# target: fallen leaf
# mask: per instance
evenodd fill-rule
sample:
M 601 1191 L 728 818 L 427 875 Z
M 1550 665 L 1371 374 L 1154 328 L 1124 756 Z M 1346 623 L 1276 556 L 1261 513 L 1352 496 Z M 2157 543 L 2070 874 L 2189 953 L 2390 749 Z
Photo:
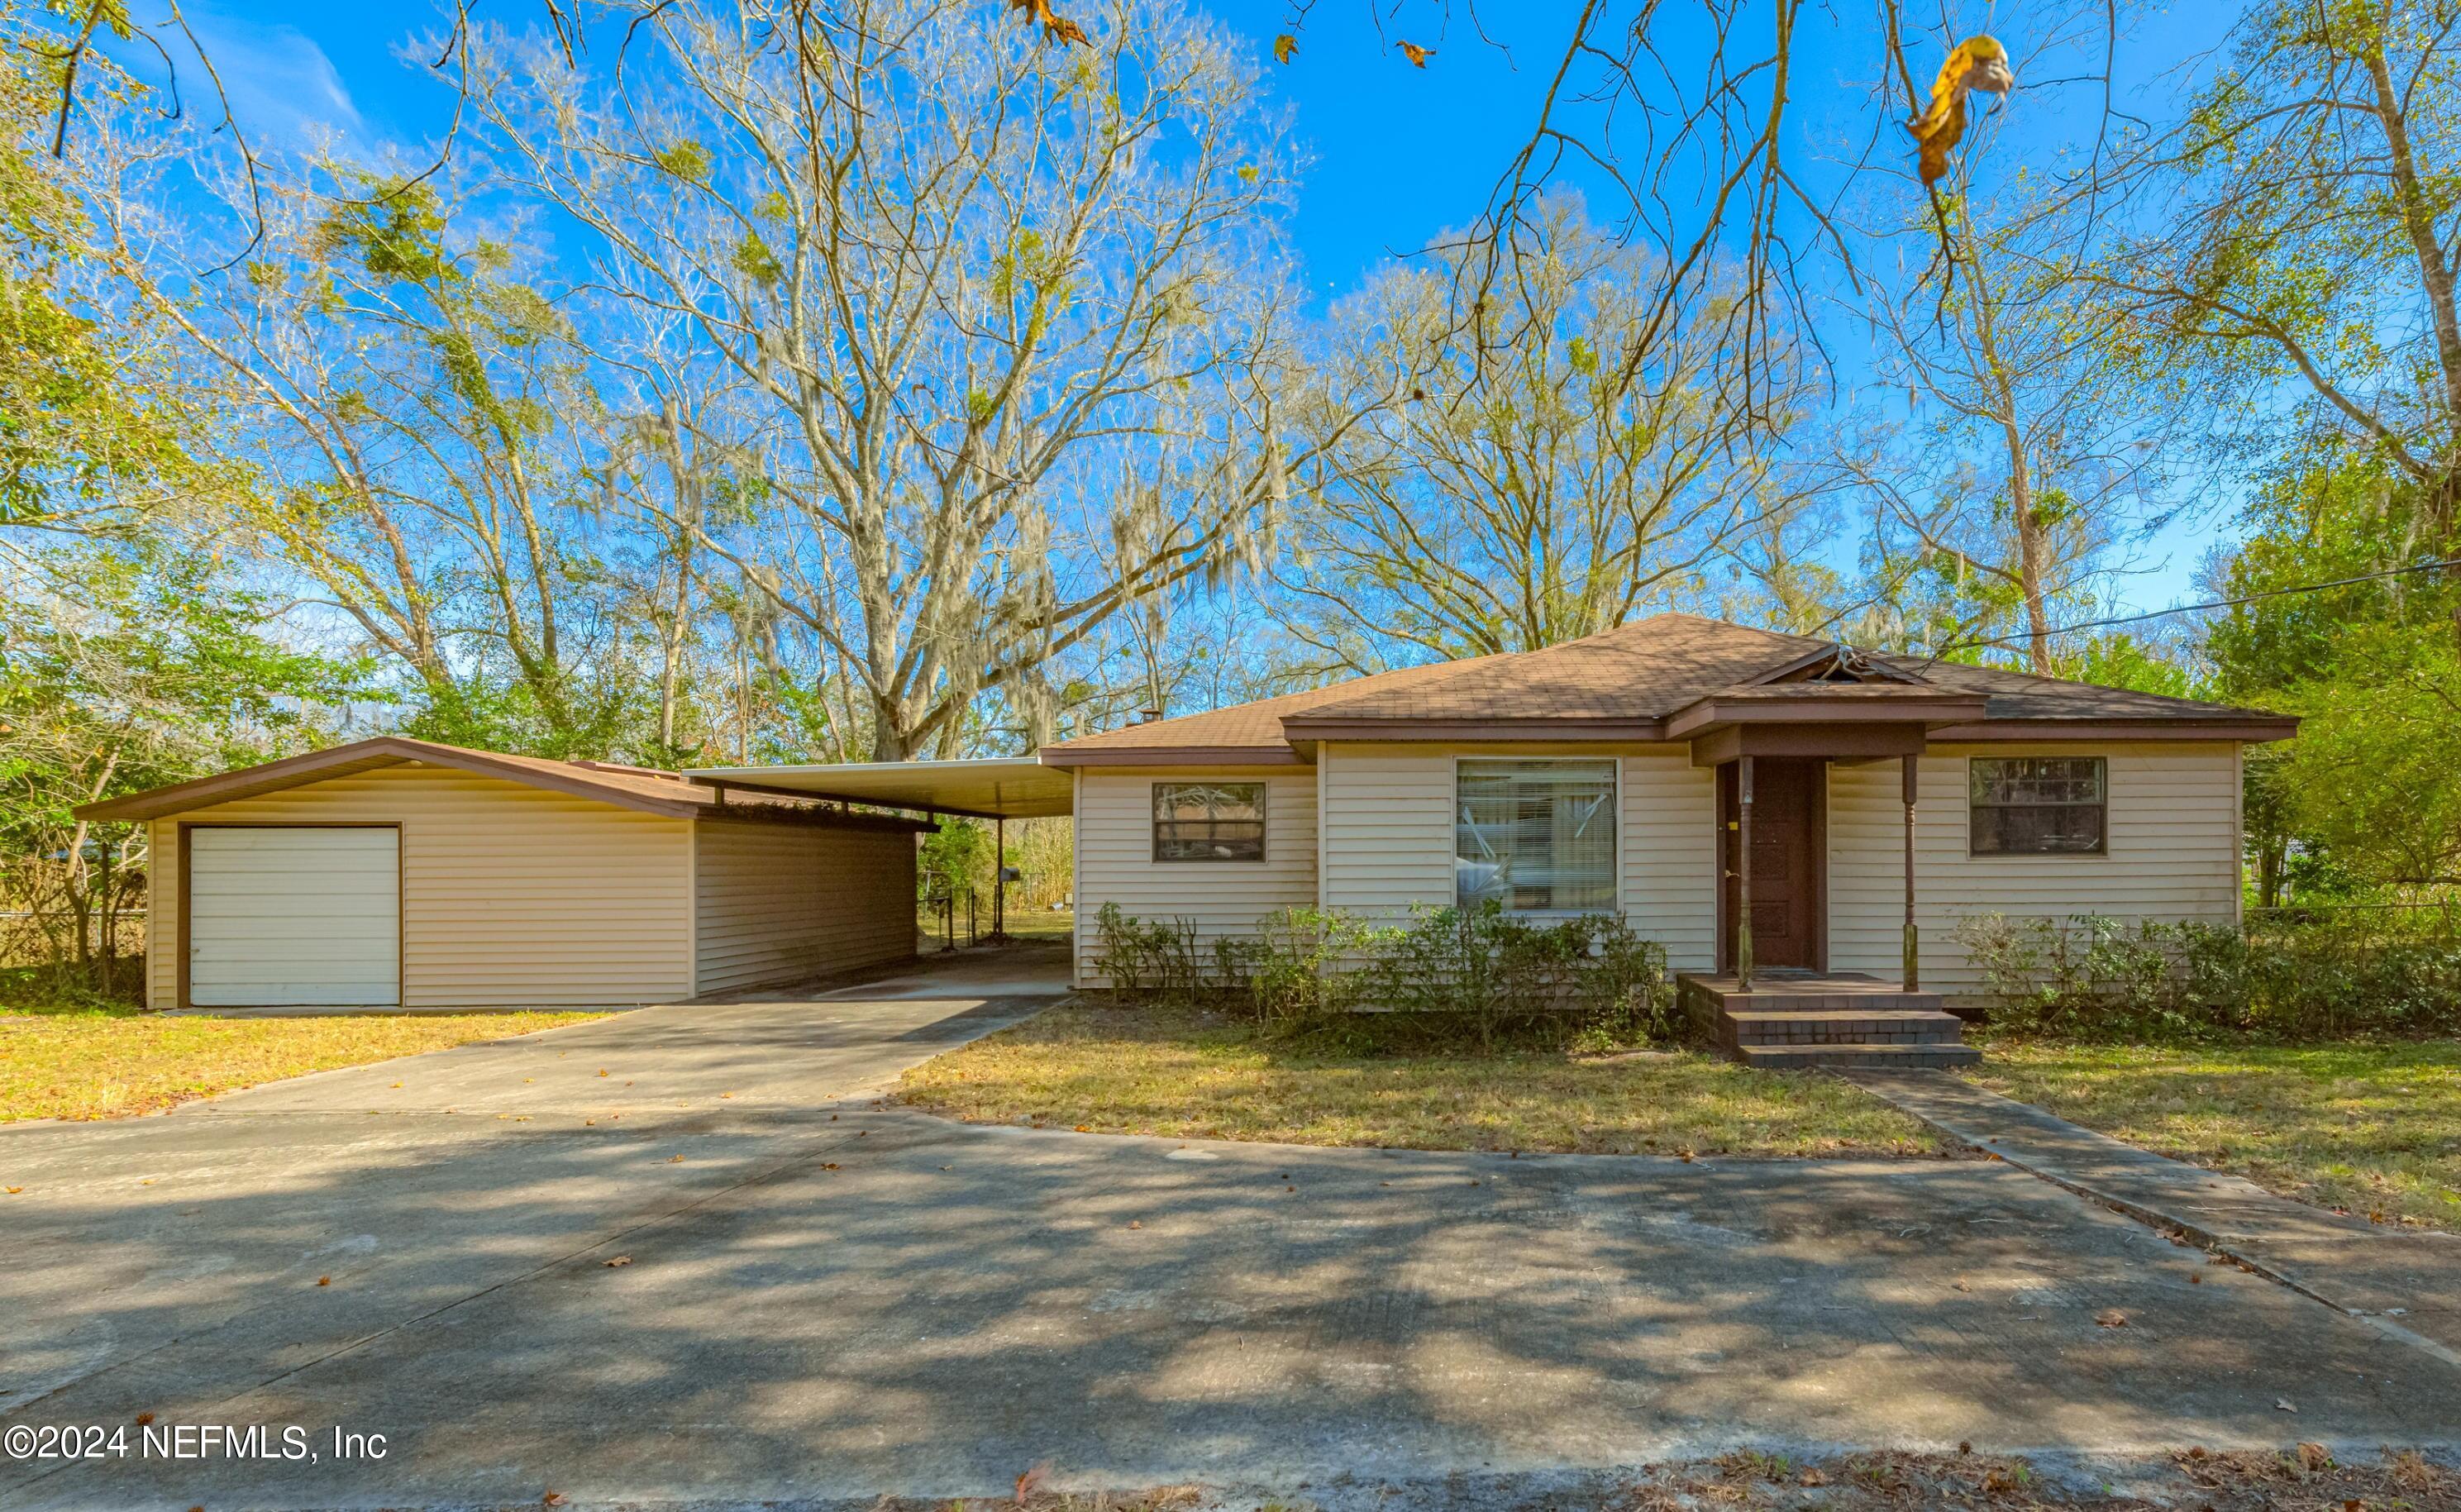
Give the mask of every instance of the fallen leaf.
M 150 1410 L 137 1415 L 135 1420 L 138 1425 L 142 1426 L 151 1423 L 155 1418 L 155 1415 Z
M 560 1492 L 550 1489 L 546 1492 L 542 1499 L 542 1504 L 549 1507 L 565 1505 L 567 1499 Z
M 1287 65 L 1292 61 L 1297 49 L 1296 38 L 1289 32 L 1275 35 L 1273 45 L 1273 53 L 1277 62 Z
M 2129 1326 L 2129 1317 L 2118 1309 L 2106 1309 L 2096 1314 L 2094 1320 L 2099 1326 L 2107 1328 L 2119 1328 Z
M 1081 1124 L 1074 1126 L 1074 1132 L 1092 1132 L 1090 1125 Z
M 2195 1272 L 2192 1272 L 2189 1279 L 2192 1284 L 2201 1284 L 2202 1277 L 2200 1271 Z
M 1926 186 L 1947 174 L 1947 155 L 1959 142 L 1966 125 L 1966 96 L 1976 90 L 2004 96 L 2015 83 L 2005 48 L 1993 36 L 1979 35 L 1966 39 L 1951 52 L 1937 76 L 1927 109 L 1907 126 L 1918 144 L 1918 176 Z
M 2303 1441 L 2297 1444 L 2297 1453 L 2300 1467 L 2312 1473 L 2333 1468 L 2333 1459 L 2322 1444 Z
M 1042 1461 L 1029 1468 L 1016 1479 L 1015 1489 L 1016 1502 L 1022 1506 L 1048 1477 L 1051 1469 L 1050 1461 Z
M 1143 1227 L 1141 1221 L 1132 1221 L 1127 1226 L 1131 1229 L 1140 1229 Z
M 2278 1398 L 2275 1404 L 2277 1410 L 2295 1415 L 2299 1412 L 2295 1405 L 2285 1398 Z
M 1829 1483 L 1829 1479 L 1826 1474 L 1816 1467 L 1807 1467 L 1799 1476 L 1799 1484 L 1809 1487 L 1823 1486 Z
M 22 1193 L 24 1189 L 22 1186 L 12 1185 L 5 1188 L 7 1195 L 16 1195 Z
M 631 1258 L 628 1255 L 619 1255 L 603 1262 L 603 1266 L 610 1268 L 626 1267 L 631 1264 Z
M 821 1167 L 824 1171 L 834 1171 L 840 1169 L 839 1163 L 834 1162 L 824 1162 Z
M 680 1154 L 676 1154 L 669 1158 L 668 1163 L 680 1163 L 685 1158 Z
M 1405 40 L 1397 40 L 1397 46 L 1414 66 L 1423 69 L 1426 68 L 1426 60 L 1435 54 L 1436 50 L 1421 46 Z
M 320 1275 L 316 1283 L 318 1287 L 329 1287 L 332 1279 L 330 1275 Z
M 602 1069 L 596 1072 L 596 1075 L 601 1078 L 608 1077 L 610 1074 L 606 1070 Z

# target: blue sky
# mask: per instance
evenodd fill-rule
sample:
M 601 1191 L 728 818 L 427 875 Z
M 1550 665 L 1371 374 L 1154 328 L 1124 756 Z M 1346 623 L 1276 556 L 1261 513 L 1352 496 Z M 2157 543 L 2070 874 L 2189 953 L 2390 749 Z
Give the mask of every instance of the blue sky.
M 1299 52 L 1292 66 L 1268 69 L 1313 157 L 1292 227 L 1311 287 L 1323 299 L 1347 291 L 1377 265 L 1473 219 L 1530 127 L 1578 6 L 1572 0 L 1528 0 L 1482 9 L 1487 38 L 1474 32 L 1465 0 L 1315 0 L 1298 32 Z M 187 10 L 229 86 L 234 113 L 254 139 L 277 143 L 327 129 L 371 154 L 391 142 L 413 160 L 432 151 L 449 117 L 451 92 L 417 59 L 401 55 L 412 39 L 442 33 L 445 14 L 411 6 L 226 0 Z M 1816 176 L 1860 147 L 1875 126 L 1860 83 L 1846 71 L 1868 66 L 1863 52 L 1813 40 L 1801 53 L 1796 161 Z M 2126 608 L 2152 608 L 2197 597 L 2193 579 L 2215 534 L 2210 514 L 2179 522 L 2136 550 L 2138 569 L 2116 589 Z M 2215 7 L 2148 8 L 2132 23 L 2126 57 L 2173 65 L 2220 40 Z M 2019 52 L 2020 91 L 2009 129 L 2054 136 L 2100 102 L 2028 68 Z M 1263 51 L 1290 25 L 1282 0 L 1232 0 L 1216 8 Z M 2173 86 L 2145 64 L 2131 64 L 2117 80 L 2118 104 L 2159 116 L 2158 93 Z M 1958 6 L 1957 24 L 1994 28 L 2022 50 L 2033 13 L 1998 15 L 1996 6 Z M 1437 49 L 1426 69 L 1411 68 L 1394 44 L 1402 39 Z M 507 21 L 536 12 L 526 0 L 481 0 Z M 1613 198 L 1593 181 L 1593 212 L 1612 215 Z M 1918 73 L 1936 65 L 1937 44 L 1918 42 Z M 998 0 L 981 0 L 989 25 L 1000 14 Z M 1880 150 L 1899 150 L 1892 127 Z

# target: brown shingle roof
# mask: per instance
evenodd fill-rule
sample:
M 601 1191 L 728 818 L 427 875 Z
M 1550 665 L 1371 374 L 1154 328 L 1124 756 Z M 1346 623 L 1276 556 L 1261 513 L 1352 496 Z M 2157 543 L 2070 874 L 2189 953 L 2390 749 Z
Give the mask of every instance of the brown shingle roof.
M 1354 697 L 1370 691 L 1395 690 L 1509 659 L 1505 656 L 1488 656 L 1402 669 L 1355 678 L 1320 688 L 1081 736 L 1043 748 L 1046 755 L 1163 748 L 1211 749 L 1255 748 L 1287 755 L 1289 748 L 1282 735 L 1281 721 L 1287 715 L 1307 712 L 1331 700 Z
M 1825 642 L 1680 613 L 1668 612 L 1582 639 L 1523 653 L 1451 664 L 1455 675 L 1410 687 L 1333 700 L 1308 711 L 1313 718 L 1351 720 L 1497 720 L 1550 719 L 1647 720 L 1664 717 L 1699 698 L 1729 688 L 1823 649 Z
M 1913 676 L 1913 684 L 1792 683 L 1762 692 L 1761 681 L 1819 654 L 1830 642 L 1671 612 L 1541 650 L 1467 659 L 1376 674 L 1312 691 L 1090 735 L 1045 748 L 1057 765 L 1083 764 L 1097 756 L 1136 754 L 1149 760 L 1183 752 L 1192 760 L 1291 759 L 1290 741 L 1334 725 L 1391 727 L 1398 735 L 1413 725 L 1517 723 L 1648 725 L 1706 697 L 1832 697 L 1849 704 L 1929 692 L 1983 693 L 1989 719 L 2191 722 L 2282 721 L 2270 713 L 1967 665 L 1874 655 L 1871 660 Z

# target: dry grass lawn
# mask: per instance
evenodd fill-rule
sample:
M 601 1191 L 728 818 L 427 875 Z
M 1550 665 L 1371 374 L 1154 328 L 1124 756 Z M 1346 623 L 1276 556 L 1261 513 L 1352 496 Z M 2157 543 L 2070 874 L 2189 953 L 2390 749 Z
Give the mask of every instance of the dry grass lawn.
M 585 1012 L 433 1015 L 361 1015 L 244 1019 L 158 1015 L 87 1009 L 58 1012 L 0 1008 L 0 1122 L 47 1118 L 88 1119 L 142 1114 L 263 1082 L 543 1030 L 606 1015 Z
M 2450 1041 L 2307 1047 L 2151 1048 L 1993 1041 L 1973 1077 L 1984 1085 L 2129 1142 L 2207 1167 L 2238 1174 L 2289 1197 L 2390 1223 L 2461 1230 L 2461 1045 Z
M 1024 1118 L 1097 1132 L 1376 1147 L 1800 1157 L 1939 1155 L 1942 1146 L 1924 1127 L 1845 1083 L 1823 1075 L 1753 1072 L 1693 1051 L 1597 1060 L 1540 1050 L 1380 1054 L 1268 1040 L 1230 1017 L 1199 1012 L 1070 1002 L 907 1072 L 899 1095 L 911 1105 L 970 1121 L 1001 1122 Z

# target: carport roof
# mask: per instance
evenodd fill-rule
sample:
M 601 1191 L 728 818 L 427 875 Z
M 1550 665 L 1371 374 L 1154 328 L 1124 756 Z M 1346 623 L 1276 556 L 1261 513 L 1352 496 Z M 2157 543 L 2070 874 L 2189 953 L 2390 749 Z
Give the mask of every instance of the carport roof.
M 1073 811 L 1074 786 L 1070 771 L 1043 766 L 1035 756 L 952 760 L 696 768 L 684 775 L 696 781 L 737 785 L 750 791 L 777 792 L 925 811 L 988 818 L 1064 817 Z

